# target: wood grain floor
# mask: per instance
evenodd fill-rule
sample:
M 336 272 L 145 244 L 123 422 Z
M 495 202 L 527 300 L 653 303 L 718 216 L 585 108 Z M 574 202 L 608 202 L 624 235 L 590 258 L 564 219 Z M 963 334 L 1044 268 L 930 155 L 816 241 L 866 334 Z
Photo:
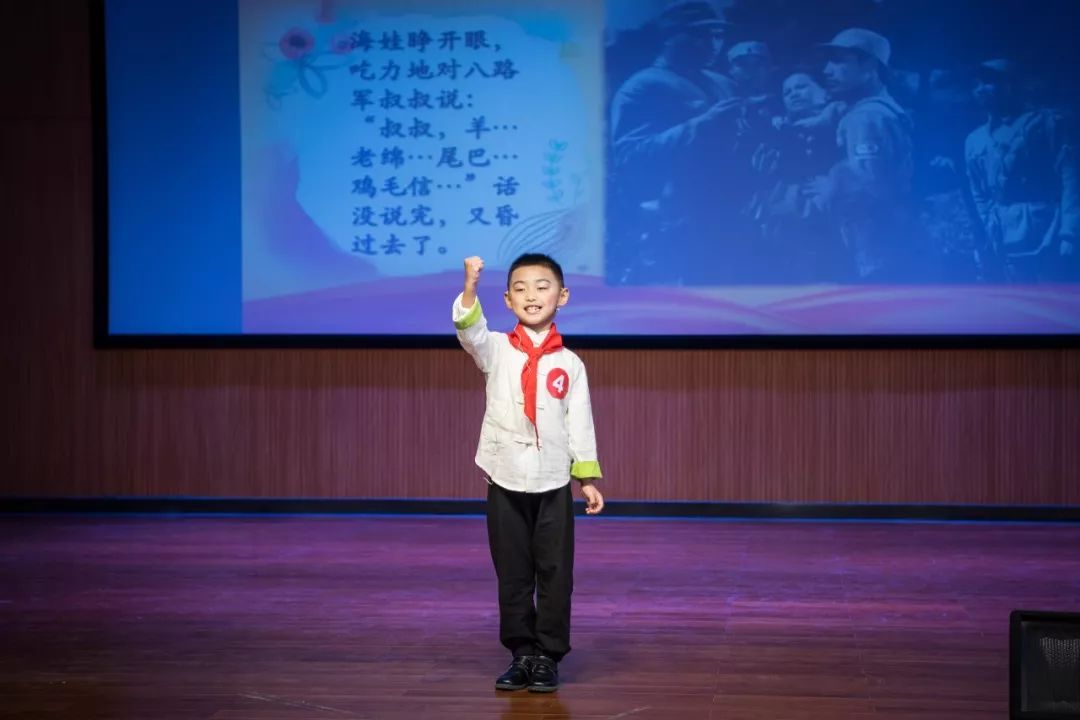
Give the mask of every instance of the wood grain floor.
M 564 686 L 554 697 L 493 691 L 492 682 L 507 660 L 496 639 L 495 587 L 481 518 L 341 517 L 42 516 L 0 518 L 0 718 L 276 720 L 352 718 L 461 720 L 567 718 L 683 719 L 907 718 L 957 720 L 1007 717 L 1007 622 L 1012 608 L 1080 610 L 1080 525 L 1053 525 L 676 521 L 579 518 L 573 650 L 562 666 Z

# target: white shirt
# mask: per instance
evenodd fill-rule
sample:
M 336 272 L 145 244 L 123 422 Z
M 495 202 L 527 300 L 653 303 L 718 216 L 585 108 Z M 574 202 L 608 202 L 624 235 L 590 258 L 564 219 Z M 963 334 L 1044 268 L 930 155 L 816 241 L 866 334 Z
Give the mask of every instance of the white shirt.
M 511 345 L 507 334 L 489 331 L 478 299 L 469 309 L 462 307 L 460 294 L 453 304 L 453 318 L 460 344 L 472 357 L 486 378 L 486 407 L 475 461 L 491 481 L 508 490 L 519 492 L 540 493 L 562 488 L 573 477 L 581 480 L 600 477 L 587 376 L 583 362 L 576 354 L 565 348 L 541 356 L 538 365 L 535 429 L 525 414 L 522 372 L 528 356 Z M 536 345 L 547 335 L 526 329 Z

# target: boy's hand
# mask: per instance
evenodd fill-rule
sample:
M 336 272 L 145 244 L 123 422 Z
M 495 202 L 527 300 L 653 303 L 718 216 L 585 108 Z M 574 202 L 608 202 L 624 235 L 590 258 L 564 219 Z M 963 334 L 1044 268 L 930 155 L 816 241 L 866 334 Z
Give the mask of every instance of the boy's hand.
M 586 514 L 597 514 L 601 512 L 604 506 L 604 501 L 601 493 L 592 483 L 586 481 L 581 484 L 581 492 L 587 503 Z
M 465 282 L 466 286 L 475 288 L 478 284 L 481 272 L 484 267 L 484 261 L 479 256 L 474 256 L 465 259 L 464 263 L 465 271 Z
M 484 266 L 484 261 L 477 255 L 464 259 L 465 277 L 464 289 L 462 297 L 462 306 L 466 308 L 471 308 L 476 300 L 476 292 L 481 272 Z

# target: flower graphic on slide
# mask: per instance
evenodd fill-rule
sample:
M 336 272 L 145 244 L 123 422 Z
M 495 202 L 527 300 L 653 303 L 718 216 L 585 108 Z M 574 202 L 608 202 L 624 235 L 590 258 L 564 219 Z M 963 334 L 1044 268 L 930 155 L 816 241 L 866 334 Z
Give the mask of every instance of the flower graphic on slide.
M 335 17 L 332 0 L 322 0 L 309 28 L 300 25 L 292 27 L 283 33 L 278 40 L 263 44 L 263 57 L 272 63 L 264 88 L 267 103 L 273 109 L 281 108 L 284 97 L 301 91 L 313 98 L 321 98 L 329 89 L 328 71 L 344 68 L 348 63 L 348 57 L 354 50 L 350 30 L 357 23 Z
M 283 35 L 279 42 L 279 46 L 283 55 L 290 60 L 298 60 L 311 53 L 315 45 L 315 40 L 311 33 L 301 28 L 293 28 Z

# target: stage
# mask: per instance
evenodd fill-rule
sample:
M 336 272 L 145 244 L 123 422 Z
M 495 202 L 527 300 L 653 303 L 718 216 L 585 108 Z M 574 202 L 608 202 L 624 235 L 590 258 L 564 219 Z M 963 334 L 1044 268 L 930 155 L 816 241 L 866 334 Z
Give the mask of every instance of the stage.
M 1007 714 L 1008 615 L 1011 610 L 1080 608 L 1080 526 L 1054 524 L 747 521 L 578 518 L 573 651 L 561 666 L 563 686 L 556 696 L 496 692 L 492 681 L 508 660 L 497 641 L 495 586 L 482 518 L 417 516 L 56 516 L 0 517 L 0 688 L 4 717 L 271 720 L 300 718 L 457 719 L 591 718 L 678 719 L 1002 718 Z

